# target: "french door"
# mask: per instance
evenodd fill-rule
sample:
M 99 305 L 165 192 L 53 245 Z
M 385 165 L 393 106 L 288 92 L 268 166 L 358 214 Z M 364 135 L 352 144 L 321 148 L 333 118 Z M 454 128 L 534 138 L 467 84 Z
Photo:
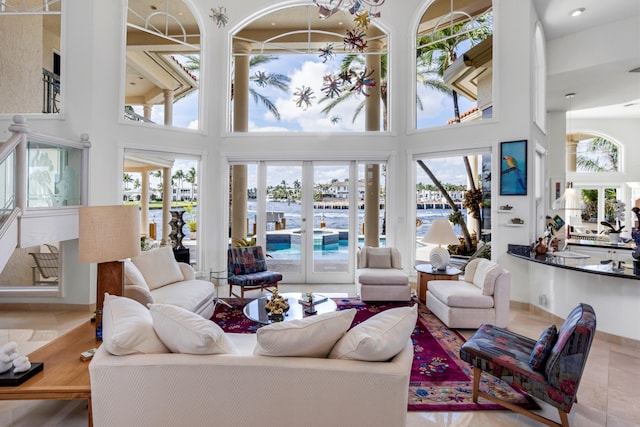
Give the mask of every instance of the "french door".
M 262 161 L 249 166 L 248 188 L 250 197 L 248 201 L 249 231 L 255 230 L 256 241 L 265 247 L 269 269 L 283 273 L 283 283 L 352 283 L 355 266 L 355 253 L 358 238 L 357 229 L 358 210 L 357 165 L 355 161 L 334 161 L 330 162 L 308 161 L 283 162 Z

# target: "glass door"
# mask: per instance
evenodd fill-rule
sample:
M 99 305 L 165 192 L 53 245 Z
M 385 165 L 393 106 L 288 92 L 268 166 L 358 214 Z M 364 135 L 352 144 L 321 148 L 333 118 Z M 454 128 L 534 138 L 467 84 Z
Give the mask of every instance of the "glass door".
M 355 242 L 350 236 L 358 237 L 355 228 L 357 213 L 355 162 L 323 162 L 301 161 L 297 162 L 260 162 L 249 171 L 249 195 L 255 185 L 254 197 L 248 197 L 249 230 L 257 230 L 257 242 L 265 247 L 269 268 L 283 274 L 283 283 L 349 283 L 353 281 Z

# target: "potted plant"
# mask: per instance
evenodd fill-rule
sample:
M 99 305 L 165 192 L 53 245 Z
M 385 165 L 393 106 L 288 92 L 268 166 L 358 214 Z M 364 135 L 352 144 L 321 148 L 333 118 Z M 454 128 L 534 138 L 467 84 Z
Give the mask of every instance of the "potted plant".
M 190 239 L 192 240 L 196 240 L 197 222 L 192 220 L 188 223 L 190 235 Z
M 618 243 L 620 236 L 621 231 L 626 227 L 624 225 L 620 225 L 620 221 L 616 221 L 616 223 L 617 227 L 606 221 L 601 221 L 601 225 L 607 227 L 607 233 L 609 236 L 611 244 L 612 243 Z

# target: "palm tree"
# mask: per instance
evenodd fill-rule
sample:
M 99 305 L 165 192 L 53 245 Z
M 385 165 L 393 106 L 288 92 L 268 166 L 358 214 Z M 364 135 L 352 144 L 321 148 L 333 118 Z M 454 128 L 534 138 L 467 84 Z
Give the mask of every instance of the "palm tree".
M 195 168 L 196 167 L 191 167 L 187 174 L 186 178 L 186 182 L 190 184 L 191 184 L 191 198 L 194 199 L 195 195 L 195 190 L 197 174 Z
M 123 181 L 125 185 L 125 191 L 129 190 L 129 184 L 133 182 L 134 181 L 132 176 L 130 174 L 126 173 L 124 173 L 123 177 Z
M 173 185 L 173 180 L 177 180 L 178 184 L 177 186 L 178 190 L 178 193 L 177 200 L 182 200 L 182 196 L 181 191 L 183 186 L 182 184 L 186 177 L 183 171 L 181 170 L 177 170 L 172 177 L 172 183 Z
M 272 87 L 280 90 L 286 93 L 289 89 L 290 78 L 285 75 L 277 73 L 267 73 L 263 71 L 258 71 L 248 79 L 254 84 L 249 87 L 249 92 L 251 96 L 257 104 L 263 104 L 267 109 L 277 120 L 281 119 L 280 113 L 275 105 L 270 99 L 259 92 L 255 87 Z M 271 55 L 252 55 L 248 64 L 250 69 L 279 59 L 279 57 Z M 199 71 L 200 67 L 200 57 L 195 55 L 186 55 L 187 61 L 185 65 L 186 69 L 192 71 Z M 233 99 L 233 82 L 232 89 L 231 99 Z
M 594 137 L 587 144 L 585 154 L 578 154 L 576 158 L 576 166 L 581 170 L 591 172 L 614 172 L 618 171 L 619 154 L 618 147 L 616 144 L 602 137 Z

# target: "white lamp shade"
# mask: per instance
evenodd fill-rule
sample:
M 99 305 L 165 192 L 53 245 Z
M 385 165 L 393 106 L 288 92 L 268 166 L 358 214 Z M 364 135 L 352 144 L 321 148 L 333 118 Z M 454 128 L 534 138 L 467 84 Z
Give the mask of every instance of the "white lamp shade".
M 450 255 L 447 248 L 441 245 L 450 245 L 459 244 L 459 241 L 449 221 L 442 219 L 435 219 L 432 224 L 426 235 L 423 237 L 422 242 L 439 245 L 438 247 L 431 250 L 430 257 L 430 264 L 436 269 L 445 271 L 450 258 Z
M 134 257 L 140 254 L 140 216 L 138 207 L 133 205 L 115 205 L 113 206 L 84 206 L 79 208 L 79 261 L 89 263 L 94 262 L 99 263 L 116 261 Z

